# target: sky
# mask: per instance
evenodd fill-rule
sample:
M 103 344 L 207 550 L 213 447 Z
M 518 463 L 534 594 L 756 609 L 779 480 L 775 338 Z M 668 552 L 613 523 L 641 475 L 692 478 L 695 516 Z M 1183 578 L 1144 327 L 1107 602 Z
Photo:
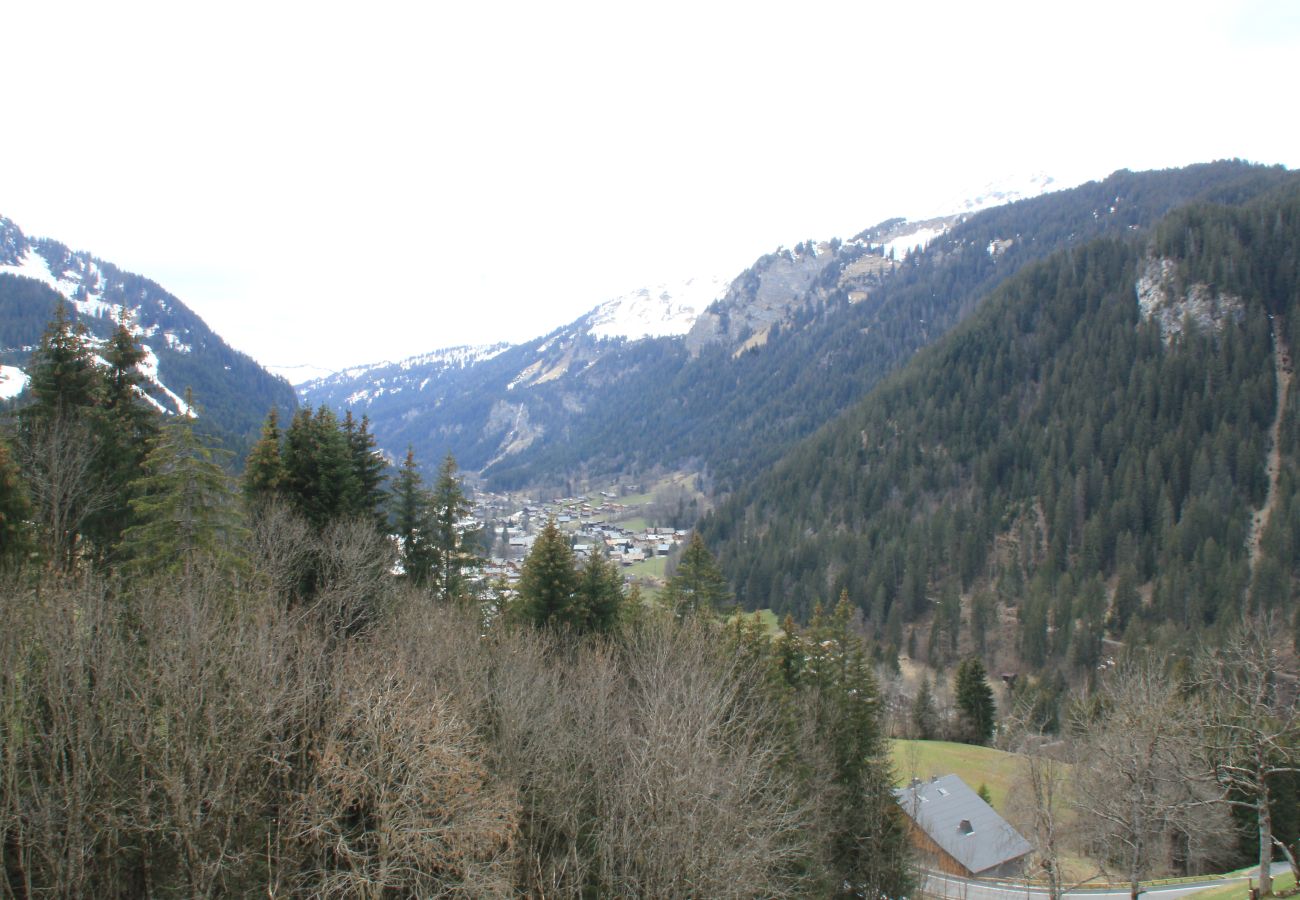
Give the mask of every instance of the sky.
M 0 100 L 0 211 L 30 235 L 53 238 L 161 282 L 234 346 L 267 365 L 339 368 L 464 344 L 527 341 L 629 290 L 695 275 L 735 275 L 762 253 L 809 238 L 847 237 L 890 216 L 913 216 L 1007 178 L 1042 172 L 1066 183 L 1228 157 L 1300 167 L 1300 120 L 1293 107 L 1300 47 L 1300 4 L 1289 0 L 890 3 L 646 2 L 224 2 L 211 4 L 27 0 L 7 7 L 0 48 L 7 76 Z

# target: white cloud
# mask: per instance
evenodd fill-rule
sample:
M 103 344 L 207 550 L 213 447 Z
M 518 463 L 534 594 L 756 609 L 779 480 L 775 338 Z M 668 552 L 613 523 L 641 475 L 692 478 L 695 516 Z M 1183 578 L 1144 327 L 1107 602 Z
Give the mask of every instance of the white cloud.
M 1068 180 L 1230 156 L 1297 165 L 1300 127 L 1280 99 L 1292 79 L 1300 32 L 1284 4 L 1199 2 L 1103 3 L 1059 9 L 1038 3 L 823 4 L 293 4 L 22 3 L 0 36 L 0 53 L 25 86 L 6 98 L 7 139 L 0 171 L 0 210 L 30 232 L 55 237 L 162 281 L 237 346 L 270 363 L 351 364 L 457 344 L 530 337 L 642 284 L 740 267 L 778 243 L 848 233 L 1009 174 L 1041 170 Z

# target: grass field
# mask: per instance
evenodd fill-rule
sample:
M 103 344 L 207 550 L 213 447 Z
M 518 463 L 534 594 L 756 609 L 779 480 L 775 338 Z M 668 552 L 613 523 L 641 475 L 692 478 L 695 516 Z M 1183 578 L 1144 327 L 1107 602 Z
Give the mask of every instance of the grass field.
M 896 782 L 900 785 L 906 784 L 913 777 L 928 779 L 933 776 L 956 774 L 972 788 L 977 790 L 982 783 L 989 789 L 993 807 L 1000 812 L 1006 813 L 1006 800 L 1014 785 L 1021 764 L 1019 756 L 986 747 L 942 741 L 894 740 L 891 747 Z
M 1249 888 L 1253 881 L 1234 881 L 1221 887 L 1217 887 L 1197 892 L 1192 895 L 1197 900 L 1244 900 L 1249 897 Z M 1294 875 L 1288 873 L 1273 878 L 1273 896 L 1294 891 L 1295 885 Z M 1251 878 L 1256 870 L 1253 868 L 1242 873 L 1236 873 Z
M 633 563 L 622 570 L 626 573 L 641 578 L 651 577 L 659 579 L 664 579 L 667 557 L 657 556 L 640 562 Z

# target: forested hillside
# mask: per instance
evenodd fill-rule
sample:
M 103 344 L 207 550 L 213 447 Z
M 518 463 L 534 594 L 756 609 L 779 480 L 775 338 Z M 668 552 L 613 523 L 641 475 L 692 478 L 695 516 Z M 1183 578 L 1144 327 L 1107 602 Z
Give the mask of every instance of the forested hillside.
M 1268 173 L 1281 186 L 1247 203 L 1233 203 L 1251 191 L 1220 190 L 1221 203 L 1197 203 L 1171 214 L 1149 230 L 1137 228 L 1060 252 L 1028 268 L 993 293 L 970 318 L 762 476 L 729 498 L 702 526 L 745 605 L 807 614 L 813 603 L 847 590 L 877 635 L 897 650 L 905 644 L 941 663 L 969 645 L 983 652 L 1010 609 L 1015 646 L 1001 648 L 1030 664 L 1096 665 L 1106 636 L 1135 640 L 1219 627 L 1244 605 L 1290 611 L 1297 553 L 1297 399 L 1290 386 L 1292 349 L 1300 339 L 1296 306 L 1300 275 L 1300 190 L 1294 177 Z M 908 626 L 924 618 L 931 626 L 919 642 Z
M 66 304 L 69 316 L 83 326 L 92 342 L 108 341 L 124 308 L 129 315 L 129 327 L 144 349 L 142 388 L 159 407 L 177 413 L 186 390 L 191 390 L 199 411 L 198 429 L 220 438 L 232 449 L 242 454 L 251 445 L 267 409 L 274 405 L 289 413 L 297 401 L 288 383 L 270 374 L 248 356 L 233 349 L 191 310 L 155 282 L 50 239 L 26 237 L 16 224 L 0 217 L 0 363 L 26 370 L 32 350 L 36 347 L 59 302 Z

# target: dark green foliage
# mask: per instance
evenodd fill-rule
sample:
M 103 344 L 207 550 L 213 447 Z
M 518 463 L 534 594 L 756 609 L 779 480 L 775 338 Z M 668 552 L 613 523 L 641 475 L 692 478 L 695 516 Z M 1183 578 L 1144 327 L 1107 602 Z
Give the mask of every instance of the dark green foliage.
M 552 518 L 541 530 L 524 562 L 517 590 L 517 598 L 513 606 L 513 615 L 522 621 L 540 627 L 579 628 L 585 620 L 586 612 L 577 600 L 578 577 L 569 541 Z
M 61 302 L 56 305 L 54 318 L 50 321 L 31 360 L 27 390 L 32 402 L 22 410 L 25 419 L 47 419 L 71 410 L 85 410 L 101 403 L 105 389 L 103 376 L 96 366 L 88 341 L 89 335 L 85 327 L 74 321 L 66 304 Z
M 708 549 L 697 531 L 691 537 L 677 565 L 676 571 L 668 581 L 659 600 L 679 617 L 684 617 L 699 614 L 713 614 L 728 611 L 732 601 L 731 593 L 715 559 Z
M 356 482 L 356 494 L 352 502 L 359 515 L 369 512 L 376 517 L 377 526 L 382 528 L 386 518 L 383 513 L 386 497 L 383 487 L 388 466 L 378 449 L 374 436 L 370 431 L 368 420 L 364 415 L 359 424 L 355 422 L 350 410 L 345 413 L 343 429 L 350 450 L 352 469 Z
M 475 551 L 476 535 L 466 534 L 462 523 L 471 511 L 471 504 L 458 477 L 456 460 L 449 453 L 441 464 L 437 481 L 429 498 L 430 531 L 429 538 L 433 553 L 437 593 L 446 602 L 465 600 L 472 596 L 471 572 L 483 563 Z
M 1251 580 L 1245 546 L 1251 510 L 1263 503 L 1268 483 L 1263 462 L 1275 409 L 1272 325 L 1295 338 L 1294 280 L 1300 254 L 1300 203 L 1293 189 L 1282 189 L 1242 207 L 1197 206 L 1173 215 L 1151 233 L 1094 242 L 1030 266 L 994 293 L 968 320 L 757 481 L 732 495 L 701 527 L 746 605 L 803 614 L 829 580 L 862 599 L 872 629 L 882 637 L 929 611 L 928 599 L 951 585 L 998 585 L 1004 602 L 1018 607 L 1020 654 L 1031 667 L 1056 662 L 1086 669 L 1097 663 L 1106 626 L 1131 628 L 1133 619 L 1170 621 L 1190 631 L 1232 619 Z M 1180 280 L 1240 295 L 1242 308 L 1213 330 L 1190 325 L 1165 341 L 1156 322 L 1140 318 L 1134 286 L 1151 251 L 1174 259 Z M 1261 604 L 1285 602 L 1295 571 L 1294 391 L 1284 426 L 1278 510 L 1263 539 L 1256 581 Z M 1108 598 L 1105 583 L 1127 571 L 1121 597 Z M 1134 591 L 1148 582 L 1153 602 L 1143 607 Z
M 243 477 L 243 494 L 248 508 L 255 514 L 274 499 L 282 496 L 286 475 L 281 454 L 282 439 L 278 418 L 278 410 L 273 408 L 267 416 L 259 439 L 252 448 L 245 462 Z
M 913 736 L 918 739 L 925 740 L 932 740 L 938 736 L 939 724 L 938 714 L 930 682 L 928 675 L 923 675 L 911 708 L 910 716 Z
M 966 743 L 985 744 L 990 742 L 994 733 L 996 716 L 996 705 L 984 665 L 977 657 L 971 657 L 960 664 L 955 675 L 954 686 L 955 700 L 961 719 L 963 733 L 962 738 Z
M 404 462 L 396 474 L 389 497 L 391 526 L 400 544 L 400 558 L 405 578 L 418 586 L 428 586 L 434 578 L 437 568 L 437 559 L 432 540 L 433 524 L 429 498 L 412 448 L 408 448 Z
M 169 421 L 159 432 L 144 461 L 143 473 L 133 484 L 130 504 L 134 522 L 123 534 L 123 552 L 130 570 L 138 573 L 191 575 L 194 566 L 201 561 L 229 566 L 236 565 L 246 530 L 238 506 L 235 484 L 218 462 L 221 452 L 202 443 L 194 431 L 192 418 L 184 416 Z
M 887 746 L 879 719 L 879 692 L 862 640 L 850 630 L 854 607 L 843 594 L 829 619 L 815 612 L 802 648 L 807 660 L 797 680 L 803 717 L 818 734 L 829 761 L 827 793 L 831 794 L 827 821 L 822 824 L 830 832 L 830 868 L 837 885 L 836 895 L 872 897 L 903 895 L 908 877 L 901 864 L 906 855 L 900 821 L 893 813 Z
M 618 630 L 624 616 L 627 601 L 624 594 L 622 577 L 614 564 L 610 562 L 601 547 L 597 546 L 593 550 L 578 574 L 576 601 L 581 611 L 581 618 L 576 628 L 582 632 L 610 634 Z
M 316 529 L 323 529 L 329 522 L 358 514 L 359 483 L 355 472 L 352 451 L 346 435 L 333 412 L 321 406 L 314 415 L 308 410 L 299 410 L 288 429 L 282 457 L 285 471 L 285 490 L 292 506 Z

